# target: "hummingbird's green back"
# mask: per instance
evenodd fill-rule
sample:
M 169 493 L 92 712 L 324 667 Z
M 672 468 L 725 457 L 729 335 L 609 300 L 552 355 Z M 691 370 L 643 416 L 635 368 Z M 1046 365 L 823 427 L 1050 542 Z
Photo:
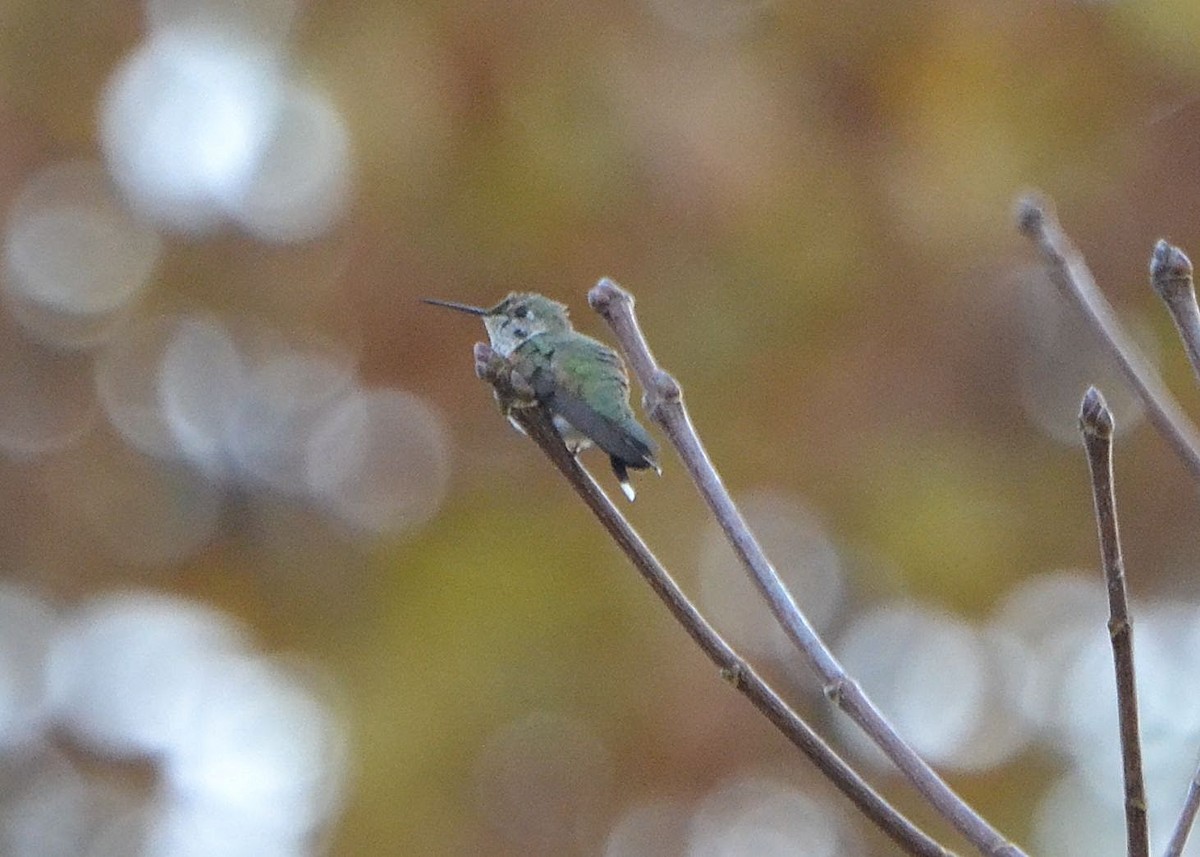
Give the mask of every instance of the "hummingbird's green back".
M 612 457 L 633 468 L 656 468 L 654 442 L 635 417 L 629 403 L 629 386 L 624 365 L 619 355 L 605 344 L 573 330 L 560 333 L 535 336 L 516 349 L 510 357 L 516 370 L 530 382 L 538 399 L 554 413 L 560 415 Z

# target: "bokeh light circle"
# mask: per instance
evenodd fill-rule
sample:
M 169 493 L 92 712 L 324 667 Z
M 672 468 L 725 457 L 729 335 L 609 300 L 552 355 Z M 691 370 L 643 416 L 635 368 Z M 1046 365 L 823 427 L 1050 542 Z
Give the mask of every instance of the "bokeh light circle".
M 348 204 L 351 170 L 349 136 L 341 116 L 328 98 L 316 91 L 292 85 L 283 93 L 276 126 L 261 155 L 253 176 L 224 201 L 232 217 L 253 235 L 268 241 L 298 241 L 310 239 L 326 231 L 344 212 Z
M 188 459 L 212 475 L 227 475 L 232 468 L 227 445 L 227 434 L 247 384 L 247 370 L 233 336 L 225 325 L 215 316 L 206 315 L 184 318 L 175 327 L 167 344 L 157 376 L 157 391 L 162 412 L 175 440 Z
M 340 803 L 346 759 L 345 729 L 311 681 L 279 661 L 247 656 L 225 658 L 218 671 L 211 671 L 187 722 L 182 741 L 165 763 L 164 776 L 175 797 L 204 807 L 206 817 L 222 817 L 227 823 L 283 841 L 304 835 L 323 823 Z
M 824 630 L 840 612 L 846 585 L 839 553 L 820 521 L 796 498 L 775 491 L 761 491 L 739 498 L 741 512 L 775 564 L 777 573 L 813 626 Z M 790 659 L 794 650 L 785 632 L 780 628 L 719 527 L 711 522 L 702 537 L 699 564 L 699 598 L 716 626 L 738 647 L 773 658 Z
M 355 367 L 341 356 L 285 347 L 251 366 L 247 372 L 240 396 L 231 414 L 225 439 L 233 460 L 243 474 L 260 483 L 287 494 L 302 495 L 308 490 L 307 461 L 309 439 L 327 413 L 352 391 Z
M 977 633 L 969 625 L 949 615 L 909 602 L 896 602 L 856 616 L 843 631 L 834 647 L 848 673 L 856 678 L 901 735 L 930 763 L 946 767 L 970 766 L 970 741 L 979 729 L 988 695 L 988 660 Z M 838 719 L 838 728 L 844 739 L 870 760 L 881 764 L 883 755 L 848 720 Z
M 158 264 L 162 244 L 153 230 L 135 220 L 124 207 L 102 166 L 86 161 L 73 161 L 52 165 L 31 177 L 11 209 L 5 239 L 5 290 L 11 295 L 61 314 L 87 316 L 110 313 L 126 305 L 148 284 Z
M 282 47 L 289 35 L 299 6 L 297 0 L 144 0 L 145 17 L 150 28 L 154 31 L 187 29 L 227 36 L 244 38 Z
M 101 106 L 101 135 L 105 155 L 115 180 L 138 211 L 161 226 L 188 232 L 201 232 L 215 226 L 224 216 L 218 201 L 236 196 L 252 177 L 271 138 L 279 110 L 282 83 L 279 58 L 272 47 L 256 41 L 203 28 L 180 27 L 157 30 L 120 67 L 109 82 Z
M 1149 605 L 1140 609 L 1133 605 L 1137 617 L 1135 655 L 1144 777 L 1151 805 L 1169 799 L 1178 784 L 1187 782 L 1195 768 L 1195 759 L 1179 748 L 1196 746 L 1200 739 L 1200 687 L 1193 679 L 1197 652 L 1191 639 L 1200 614 L 1189 604 L 1184 622 L 1165 604 Z M 1060 746 L 1078 771 L 1085 786 L 1095 789 L 1097 798 L 1111 803 L 1118 812 L 1123 798 L 1120 789 L 1111 786 L 1122 781 L 1115 680 L 1110 639 L 1101 627 L 1064 667 L 1061 678 L 1063 685 Z
M 726 783 L 705 797 L 692 819 L 687 857 L 787 857 L 799 853 L 812 857 L 835 857 L 843 853 L 850 853 L 835 815 L 831 810 L 792 786 L 762 777 L 748 777 Z
M 178 316 L 154 316 L 131 323 L 118 338 L 108 344 L 97 354 L 94 365 L 95 382 L 99 403 L 110 423 L 126 442 L 141 452 L 166 459 L 182 458 L 182 450 L 164 414 L 159 389 L 160 368 L 167 351 L 183 319 Z
M 190 738 L 191 714 L 209 683 L 212 667 L 232 650 L 240 650 L 247 641 L 241 629 L 222 614 L 179 599 L 142 593 L 108 595 L 87 605 L 69 620 L 52 651 L 49 674 L 58 720 L 79 741 L 104 755 L 145 756 L 173 753 Z
M 1058 736 L 1064 715 L 1063 676 L 1069 665 L 1075 661 L 1081 648 L 1098 639 L 1106 638 L 1103 623 L 1107 613 L 1107 597 L 1099 572 L 1065 570 L 1029 576 L 1009 593 L 996 609 L 992 621 L 994 631 L 1006 637 L 1016 637 L 1028 654 L 1026 683 L 1013 699 L 1033 728 L 1048 736 Z
M 316 425 L 307 445 L 307 475 L 313 496 L 354 527 L 372 533 L 393 532 L 423 523 L 434 514 L 446 490 L 449 470 L 449 435 L 441 418 L 418 397 L 393 389 L 356 392 L 342 400 Z
M 686 846 L 690 817 L 689 809 L 682 801 L 657 800 L 630 807 L 624 811 L 611 828 L 603 852 L 603 857 L 646 857 L 650 855 L 681 854 Z
M 306 838 L 284 835 L 255 827 L 252 821 L 228 818 L 206 806 L 183 801 L 172 801 L 164 804 L 146 819 L 139 834 L 140 844 L 136 857 L 284 857 L 313 857 L 314 850 Z M 111 857 L 127 857 L 115 852 Z
M 50 711 L 50 697 L 46 671 L 49 653 L 58 629 L 58 614 L 46 603 L 25 590 L 9 585 L 0 585 L 0 754 L 11 753 L 40 739 L 47 728 Z

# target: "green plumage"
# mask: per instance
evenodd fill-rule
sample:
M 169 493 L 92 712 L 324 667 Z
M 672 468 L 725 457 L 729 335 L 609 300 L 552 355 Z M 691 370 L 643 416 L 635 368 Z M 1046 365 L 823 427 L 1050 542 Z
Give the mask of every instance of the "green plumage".
M 637 421 L 629 405 L 629 387 L 621 359 L 614 351 L 598 341 L 576 332 L 563 336 L 539 335 L 531 338 L 514 350 L 510 358 L 516 370 L 529 381 L 540 401 L 611 456 L 615 470 L 621 465 L 635 469 L 656 468 L 654 443 L 645 430 Z
M 629 386 L 625 367 L 619 355 L 605 344 L 573 330 L 567 306 L 536 293 L 512 292 L 491 309 L 438 300 L 426 302 L 481 317 L 494 350 L 510 361 L 515 371 L 530 384 L 538 401 L 553 413 L 556 427 L 567 446 L 575 452 L 592 442 L 606 453 L 624 492 L 631 500 L 636 495 L 628 478 L 627 469 L 659 469 L 655 459 L 656 449 L 653 440 L 638 422 L 629 405 Z

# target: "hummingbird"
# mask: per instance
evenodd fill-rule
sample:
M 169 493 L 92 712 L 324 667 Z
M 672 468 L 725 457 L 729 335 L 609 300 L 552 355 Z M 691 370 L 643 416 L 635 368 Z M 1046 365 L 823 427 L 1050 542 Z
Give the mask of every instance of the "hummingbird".
M 661 474 L 656 458 L 656 444 L 633 414 L 629 402 L 629 381 L 622 359 L 612 348 L 573 329 L 567 306 L 536 293 L 512 292 L 491 309 L 430 298 L 423 302 L 482 317 L 493 350 L 508 360 L 533 389 L 536 399 L 550 411 L 558 432 L 573 455 L 593 444 L 608 454 L 613 472 L 630 502 L 637 496 L 628 476 L 628 469 L 652 469 Z

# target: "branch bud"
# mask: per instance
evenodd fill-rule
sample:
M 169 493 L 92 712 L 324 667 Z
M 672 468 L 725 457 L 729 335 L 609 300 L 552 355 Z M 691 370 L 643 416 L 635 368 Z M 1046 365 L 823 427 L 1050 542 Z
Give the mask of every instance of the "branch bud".
M 1102 438 L 1111 438 L 1114 430 L 1114 421 L 1111 413 L 1101 393 L 1096 387 L 1092 386 L 1085 393 L 1082 400 L 1079 422 L 1081 431 L 1086 435 Z
M 1151 282 L 1156 292 L 1165 300 L 1193 290 L 1193 269 L 1190 260 L 1181 249 L 1170 244 L 1165 240 L 1160 239 L 1156 244 L 1152 254 L 1150 265 Z

